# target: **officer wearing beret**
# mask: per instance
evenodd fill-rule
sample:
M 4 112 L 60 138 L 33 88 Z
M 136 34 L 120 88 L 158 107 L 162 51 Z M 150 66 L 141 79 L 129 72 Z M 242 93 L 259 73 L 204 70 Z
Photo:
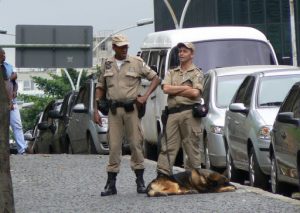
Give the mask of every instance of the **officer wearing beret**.
M 179 150 L 182 147 L 187 156 L 187 160 L 185 162 L 185 166 L 187 170 L 201 168 L 201 163 L 199 142 L 200 138 L 200 118 L 194 117 L 192 111 L 193 106 L 201 101 L 201 96 L 203 89 L 203 72 L 193 64 L 193 60 L 195 48 L 192 43 L 186 42 L 188 43 L 179 43 L 177 46 L 179 50 L 179 54 L 180 66 L 169 71 L 162 83 L 162 87 L 165 94 L 168 94 L 168 117 L 165 132 L 165 137 L 166 141 L 163 141 L 157 164 L 157 168 L 158 176 L 168 175 L 168 176 L 172 174 L 172 168 Z
M 156 72 L 146 65 L 140 57 L 127 55 L 129 44 L 128 40 L 124 35 L 118 34 L 112 37 L 112 47 L 115 53 L 114 56 L 106 60 L 99 78 L 96 88 L 95 99 L 99 100 L 105 96 L 109 101 L 108 125 L 109 129 L 108 133 L 109 149 L 109 159 L 107 167 L 108 178 L 103 192 L 101 192 L 101 196 L 105 196 L 117 194 L 116 185 L 116 177 L 119 172 L 122 152 L 122 143 L 125 131 L 127 140 L 129 144 L 131 152 L 131 169 L 136 173 L 137 193 L 145 193 L 146 191 L 143 175 L 144 171 L 143 140 L 140 119 L 138 116 L 138 108 L 145 103 L 150 95 L 156 88 L 160 81 Z M 151 83 L 146 93 L 140 96 L 141 78 L 147 78 Z M 95 122 L 101 125 L 101 118 L 96 109 L 94 115 Z

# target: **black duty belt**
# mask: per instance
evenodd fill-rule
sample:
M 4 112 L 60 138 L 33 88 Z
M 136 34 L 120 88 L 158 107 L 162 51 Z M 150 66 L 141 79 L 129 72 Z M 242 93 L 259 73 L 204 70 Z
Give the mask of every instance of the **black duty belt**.
M 135 100 L 130 100 L 122 102 L 118 101 L 110 100 L 109 101 L 110 106 L 113 105 L 116 107 L 123 107 L 127 105 L 128 104 L 134 104 L 135 102 Z
M 177 113 L 188 110 L 191 110 L 193 107 L 193 105 L 180 105 L 175 107 L 169 108 L 168 109 L 168 114 L 172 114 Z

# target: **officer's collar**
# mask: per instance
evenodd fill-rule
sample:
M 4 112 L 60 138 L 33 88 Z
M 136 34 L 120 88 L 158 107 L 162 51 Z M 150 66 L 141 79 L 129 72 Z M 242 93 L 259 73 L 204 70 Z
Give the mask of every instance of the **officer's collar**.
M 115 62 L 113 61 L 118 60 L 113 56 L 109 58 L 108 57 L 107 61 L 111 62 Z M 127 56 L 124 60 L 124 62 L 131 62 L 130 56 L 128 54 Z
M 187 70 L 187 72 L 193 71 L 193 70 L 197 68 L 193 63 Z M 181 69 L 181 67 L 179 66 L 174 69 L 176 71 L 180 71 Z

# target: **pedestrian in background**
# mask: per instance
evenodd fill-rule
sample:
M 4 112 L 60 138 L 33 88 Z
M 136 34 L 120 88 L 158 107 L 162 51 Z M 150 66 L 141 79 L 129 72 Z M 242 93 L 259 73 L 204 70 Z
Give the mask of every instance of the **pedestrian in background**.
M 17 75 L 13 70 L 13 66 L 6 62 L 5 52 L 1 47 L 0 50 L 0 55 L 1 71 L 4 78 L 8 95 L 9 100 L 10 116 L 10 125 L 12 129 L 14 136 L 15 142 L 16 140 L 18 154 L 23 154 L 26 152 L 27 146 L 24 137 L 22 123 L 19 109 L 16 100 L 18 86 L 16 81 L 17 77 Z
M 180 66 L 169 71 L 162 83 L 162 87 L 165 94 L 168 94 L 167 120 L 165 130 L 164 140 L 161 144 L 161 151 L 158 158 L 157 167 L 158 176 L 165 175 L 171 175 L 173 166 L 180 147 L 182 147 L 187 158 L 185 162 L 185 167 L 187 170 L 201 168 L 201 163 L 199 142 L 200 138 L 200 118 L 193 115 L 193 108 L 195 104 L 199 104 L 201 100 L 201 96 L 203 89 L 203 72 L 193 64 L 193 60 L 195 48 L 192 43 L 179 43 L 177 46 L 179 50 L 179 54 Z
M 115 53 L 114 56 L 106 60 L 96 86 L 96 101 L 99 102 L 102 98 L 106 97 L 109 101 L 108 125 L 109 159 L 107 167 L 108 178 L 103 192 L 101 192 L 101 196 L 117 194 L 116 185 L 116 177 L 120 170 L 120 166 L 124 133 L 126 133 L 126 138 L 129 144 L 131 152 L 131 169 L 136 173 L 137 193 L 145 193 L 146 191 L 143 175 L 144 171 L 143 138 L 141 128 L 141 124 L 138 111 L 140 107 L 145 104 L 149 96 L 156 88 L 159 83 L 159 79 L 156 72 L 146 65 L 140 57 L 128 55 L 129 41 L 124 35 L 118 34 L 112 37 L 112 47 Z M 152 82 L 144 95 L 140 95 L 141 78 L 145 78 Z M 98 112 L 95 104 L 94 112 L 95 122 L 101 125 L 101 118 Z

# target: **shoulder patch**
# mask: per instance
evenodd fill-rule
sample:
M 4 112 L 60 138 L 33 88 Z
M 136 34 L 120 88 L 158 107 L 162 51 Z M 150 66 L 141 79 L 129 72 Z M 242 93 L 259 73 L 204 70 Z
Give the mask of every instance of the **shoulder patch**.
M 112 65 L 111 67 L 111 62 L 110 61 L 106 61 L 105 64 L 105 69 L 111 69 Z

